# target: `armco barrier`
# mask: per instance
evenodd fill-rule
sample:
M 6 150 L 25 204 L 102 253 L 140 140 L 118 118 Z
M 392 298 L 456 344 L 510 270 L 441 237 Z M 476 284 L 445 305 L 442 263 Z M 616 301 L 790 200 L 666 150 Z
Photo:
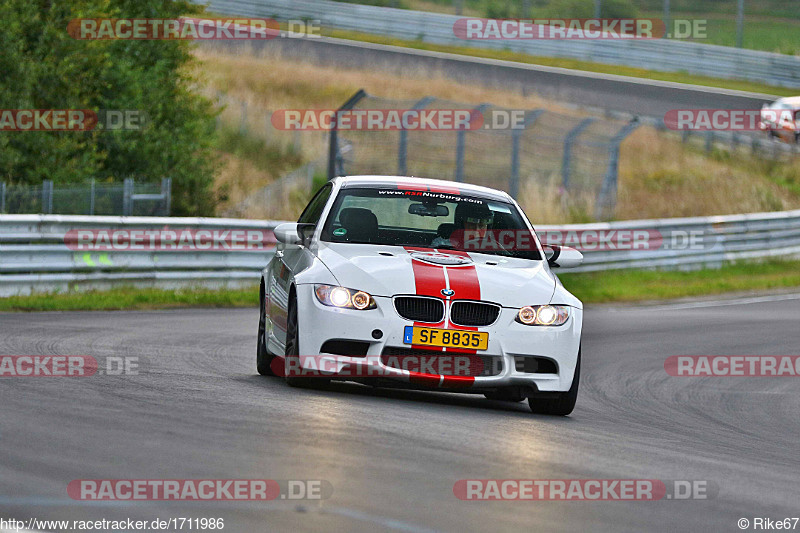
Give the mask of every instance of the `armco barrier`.
M 43 215 L 0 215 L 0 297 L 42 291 L 62 291 L 85 288 L 106 288 L 123 285 L 166 287 L 195 286 L 211 287 L 255 285 L 259 272 L 272 258 L 275 240 L 271 230 L 281 222 L 234 219 L 129 217 L 98 217 Z M 690 269 L 721 266 L 725 262 L 783 256 L 800 256 L 800 210 L 795 211 L 739 215 L 630 221 L 558 226 L 536 226 L 539 235 L 557 231 L 567 245 L 573 237 L 593 231 L 646 230 L 663 238 L 665 245 L 645 250 L 584 250 L 584 264 L 572 272 L 624 269 Z M 132 230 L 251 231 L 263 237 L 255 249 L 181 250 L 120 249 L 108 251 L 85 251 L 76 249 L 76 230 Z M 695 246 L 683 246 L 688 241 L 694 242 Z
M 131 217 L 100 217 L 44 215 L 0 215 L 0 297 L 37 291 L 64 291 L 74 288 L 105 288 L 122 285 L 169 288 L 198 285 L 210 287 L 252 285 L 257 283 L 259 271 L 268 263 L 274 252 L 274 236 L 271 230 L 280 222 L 235 219 Z M 175 250 L 168 246 L 158 247 L 135 241 L 105 250 L 88 251 L 80 248 L 76 230 L 96 231 L 115 230 L 175 231 Z M 196 245 L 179 239 L 183 230 L 190 230 L 190 237 L 198 236 Z M 226 248 L 223 239 L 227 239 L 233 245 Z M 214 235 L 221 240 L 214 243 Z
M 320 0 L 194 0 L 198 3 L 207 4 L 212 12 L 253 17 L 267 17 L 282 20 L 320 20 L 322 26 L 440 44 L 512 50 L 538 56 L 567 57 L 586 61 L 676 72 L 684 72 L 727 79 L 744 79 L 778 86 L 795 87 L 800 86 L 800 57 L 766 52 L 666 39 L 641 40 L 461 40 L 454 34 L 453 24 L 462 17 L 452 15 Z

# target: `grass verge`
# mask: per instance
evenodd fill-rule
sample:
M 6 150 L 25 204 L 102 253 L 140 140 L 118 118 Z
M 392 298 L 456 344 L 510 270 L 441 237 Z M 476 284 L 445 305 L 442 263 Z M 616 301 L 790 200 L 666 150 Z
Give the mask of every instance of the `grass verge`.
M 670 271 L 613 271 L 590 273 L 561 274 L 559 277 L 566 288 L 586 303 L 636 302 L 650 300 L 659 300 L 722 294 L 727 292 L 746 291 L 760 291 L 783 288 L 800 287 L 800 261 L 792 260 L 771 260 L 759 263 L 743 263 L 728 265 L 722 268 L 684 272 Z
M 258 307 L 258 285 L 249 288 L 216 290 L 196 288 L 167 290 L 157 289 L 118 288 L 106 291 L 96 291 L 61 293 L 47 293 L 0 298 L 0 311 L 65 311 L 116 310 L 145 310 L 187 307 Z
M 613 271 L 590 273 L 564 273 L 559 276 L 566 288 L 587 304 L 604 303 L 627 303 L 714 295 L 740 291 L 759 291 L 800 287 L 800 260 L 771 260 L 766 262 L 732 264 L 722 268 L 685 272 L 663 271 Z M 258 287 L 253 288 L 212 290 L 204 289 L 186 289 L 172 290 L 123 288 L 103 291 L 55 294 L 39 294 L 0 298 L 0 311 L 144 310 L 195 307 L 213 307 L 222 308 L 258 306 Z

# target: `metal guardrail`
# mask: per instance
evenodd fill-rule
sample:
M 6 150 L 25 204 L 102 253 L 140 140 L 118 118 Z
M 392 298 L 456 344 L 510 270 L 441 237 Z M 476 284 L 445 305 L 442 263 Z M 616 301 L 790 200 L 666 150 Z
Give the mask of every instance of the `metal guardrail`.
M 729 79 L 744 79 L 778 86 L 793 87 L 800 85 L 800 57 L 773 53 L 666 39 L 644 40 L 461 40 L 454 34 L 453 25 L 461 16 L 336 2 L 328 0 L 194 0 L 208 5 L 211 11 L 225 14 L 272 18 L 280 20 L 320 20 L 322 26 L 441 44 L 512 50 L 537 56 L 567 57 L 586 61 L 676 72 L 683 71 L 693 74 Z
M 85 288 L 109 288 L 114 286 L 161 287 L 203 286 L 208 287 L 251 285 L 256 282 L 260 271 L 272 257 L 274 240 L 271 230 L 281 222 L 234 219 L 58 216 L 54 215 L 1 215 L 0 220 L 0 297 L 35 292 L 51 292 Z M 581 272 L 620 269 L 691 269 L 720 266 L 731 261 L 800 255 L 800 210 L 783 212 L 707 217 L 627 221 L 557 226 L 537 226 L 537 233 L 559 232 L 564 244 L 570 245 L 572 236 L 623 230 L 643 230 L 664 239 L 663 245 L 639 250 L 596 250 L 584 248 L 584 265 L 569 272 Z M 79 230 L 229 230 L 259 231 L 261 248 L 252 250 L 143 250 L 133 249 L 93 252 L 77 250 L 67 242 Z M 689 238 L 695 246 L 676 245 L 676 239 L 685 243 Z
M 77 288 L 93 288 L 104 289 L 116 286 L 175 288 L 195 285 L 209 287 L 251 285 L 257 282 L 259 272 L 273 256 L 275 240 L 271 230 L 280 222 L 234 219 L 135 217 L 101 217 L 45 215 L 0 215 L 0 297 L 35 292 L 62 292 Z M 118 241 L 123 244 L 110 250 L 87 251 L 77 246 L 75 230 L 99 231 L 104 230 L 146 230 L 152 233 L 173 231 L 179 238 L 182 230 L 190 230 L 193 236 L 204 230 L 221 239 L 211 245 L 219 249 L 199 249 L 209 243 L 207 238 L 200 246 L 182 245 L 176 238 L 176 249 L 160 249 L 159 245 L 147 249 L 146 241 L 136 244 L 127 234 Z M 237 239 L 231 249 L 224 249 L 223 239 Z M 249 242 L 247 232 L 253 232 Z

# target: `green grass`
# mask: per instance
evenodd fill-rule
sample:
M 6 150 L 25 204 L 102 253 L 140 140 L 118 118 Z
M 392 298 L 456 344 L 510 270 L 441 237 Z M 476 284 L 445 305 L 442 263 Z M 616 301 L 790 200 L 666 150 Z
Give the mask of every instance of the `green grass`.
M 563 285 L 585 303 L 633 302 L 713 295 L 739 291 L 758 291 L 796 287 L 800 287 L 800 261 L 792 260 L 772 260 L 761 263 L 744 263 L 729 265 L 722 268 L 686 272 L 664 271 L 614 271 L 589 273 L 559 274 Z
M 303 156 L 290 145 L 286 146 L 268 142 L 247 132 L 242 132 L 238 130 L 223 126 L 218 131 L 218 137 L 217 148 L 224 152 L 249 161 L 254 164 L 257 168 L 278 174 L 282 174 L 300 166 L 303 162 Z
M 39 311 L 114 310 L 145 310 L 187 307 L 251 307 L 258 308 L 259 288 L 255 284 L 252 288 L 215 290 L 198 288 L 169 290 L 155 289 L 118 288 L 106 291 L 96 291 L 61 293 L 44 293 L 27 296 L 16 296 L 0 298 L 0 311 Z
M 800 21 L 795 21 L 769 17 L 758 17 L 746 21 L 743 37 L 743 48 L 792 55 L 800 53 Z M 735 16 L 708 15 L 691 13 L 672 13 L 672 19 L 705 19 L 707 23 L 705 28 L 706 32 L 706 37 L 702 39 L 688 39 L 700 43 L 727 46 L 736 46 L 736 21 Z M 662 12 L 653 12 L 641 15 L 654 18 L 661 18 Z
M 760 291 L 787 288 L 800 287 L 800 260 L 770 260 L 762 263 L 744 263 L 729 265 L 722 268 L 687 272 L 661 271 L 614 271 L 590 273 L 563 273 L 559 276 L 565 286 L 585 303 L 625 303 L 714 295 L 740 291 Z M 243 289 L 224 289 L 220 290 L 198 289 L 167 290 L 122 288 L 105 291 L 77 292 L 58 294 L 39 294 L 0 298 L 0 311 L 65 311 L 88 310 L 144 310 L 195 307 L 225 308 L 258 306 L 258 287 Z

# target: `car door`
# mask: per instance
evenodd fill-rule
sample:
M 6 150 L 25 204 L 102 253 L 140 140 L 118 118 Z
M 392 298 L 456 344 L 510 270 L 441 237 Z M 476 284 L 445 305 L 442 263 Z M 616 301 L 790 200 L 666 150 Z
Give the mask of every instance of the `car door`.
M 278 243 L 274 257 L 270 264 L 267 282 L 268 307 L 267 311 L 269 324 L 268 329 L 272 341 L 283 347 L 286 340 L 286 326 L 288 314 L 289 292 L 294 275 L 313 261 L 312 254 L 305 245 L 291 245 Z M 298 224 L 312 224 L 317 225 L 332 192 L 332 184 L 326 184 L 311 200 L 298 219 Z

